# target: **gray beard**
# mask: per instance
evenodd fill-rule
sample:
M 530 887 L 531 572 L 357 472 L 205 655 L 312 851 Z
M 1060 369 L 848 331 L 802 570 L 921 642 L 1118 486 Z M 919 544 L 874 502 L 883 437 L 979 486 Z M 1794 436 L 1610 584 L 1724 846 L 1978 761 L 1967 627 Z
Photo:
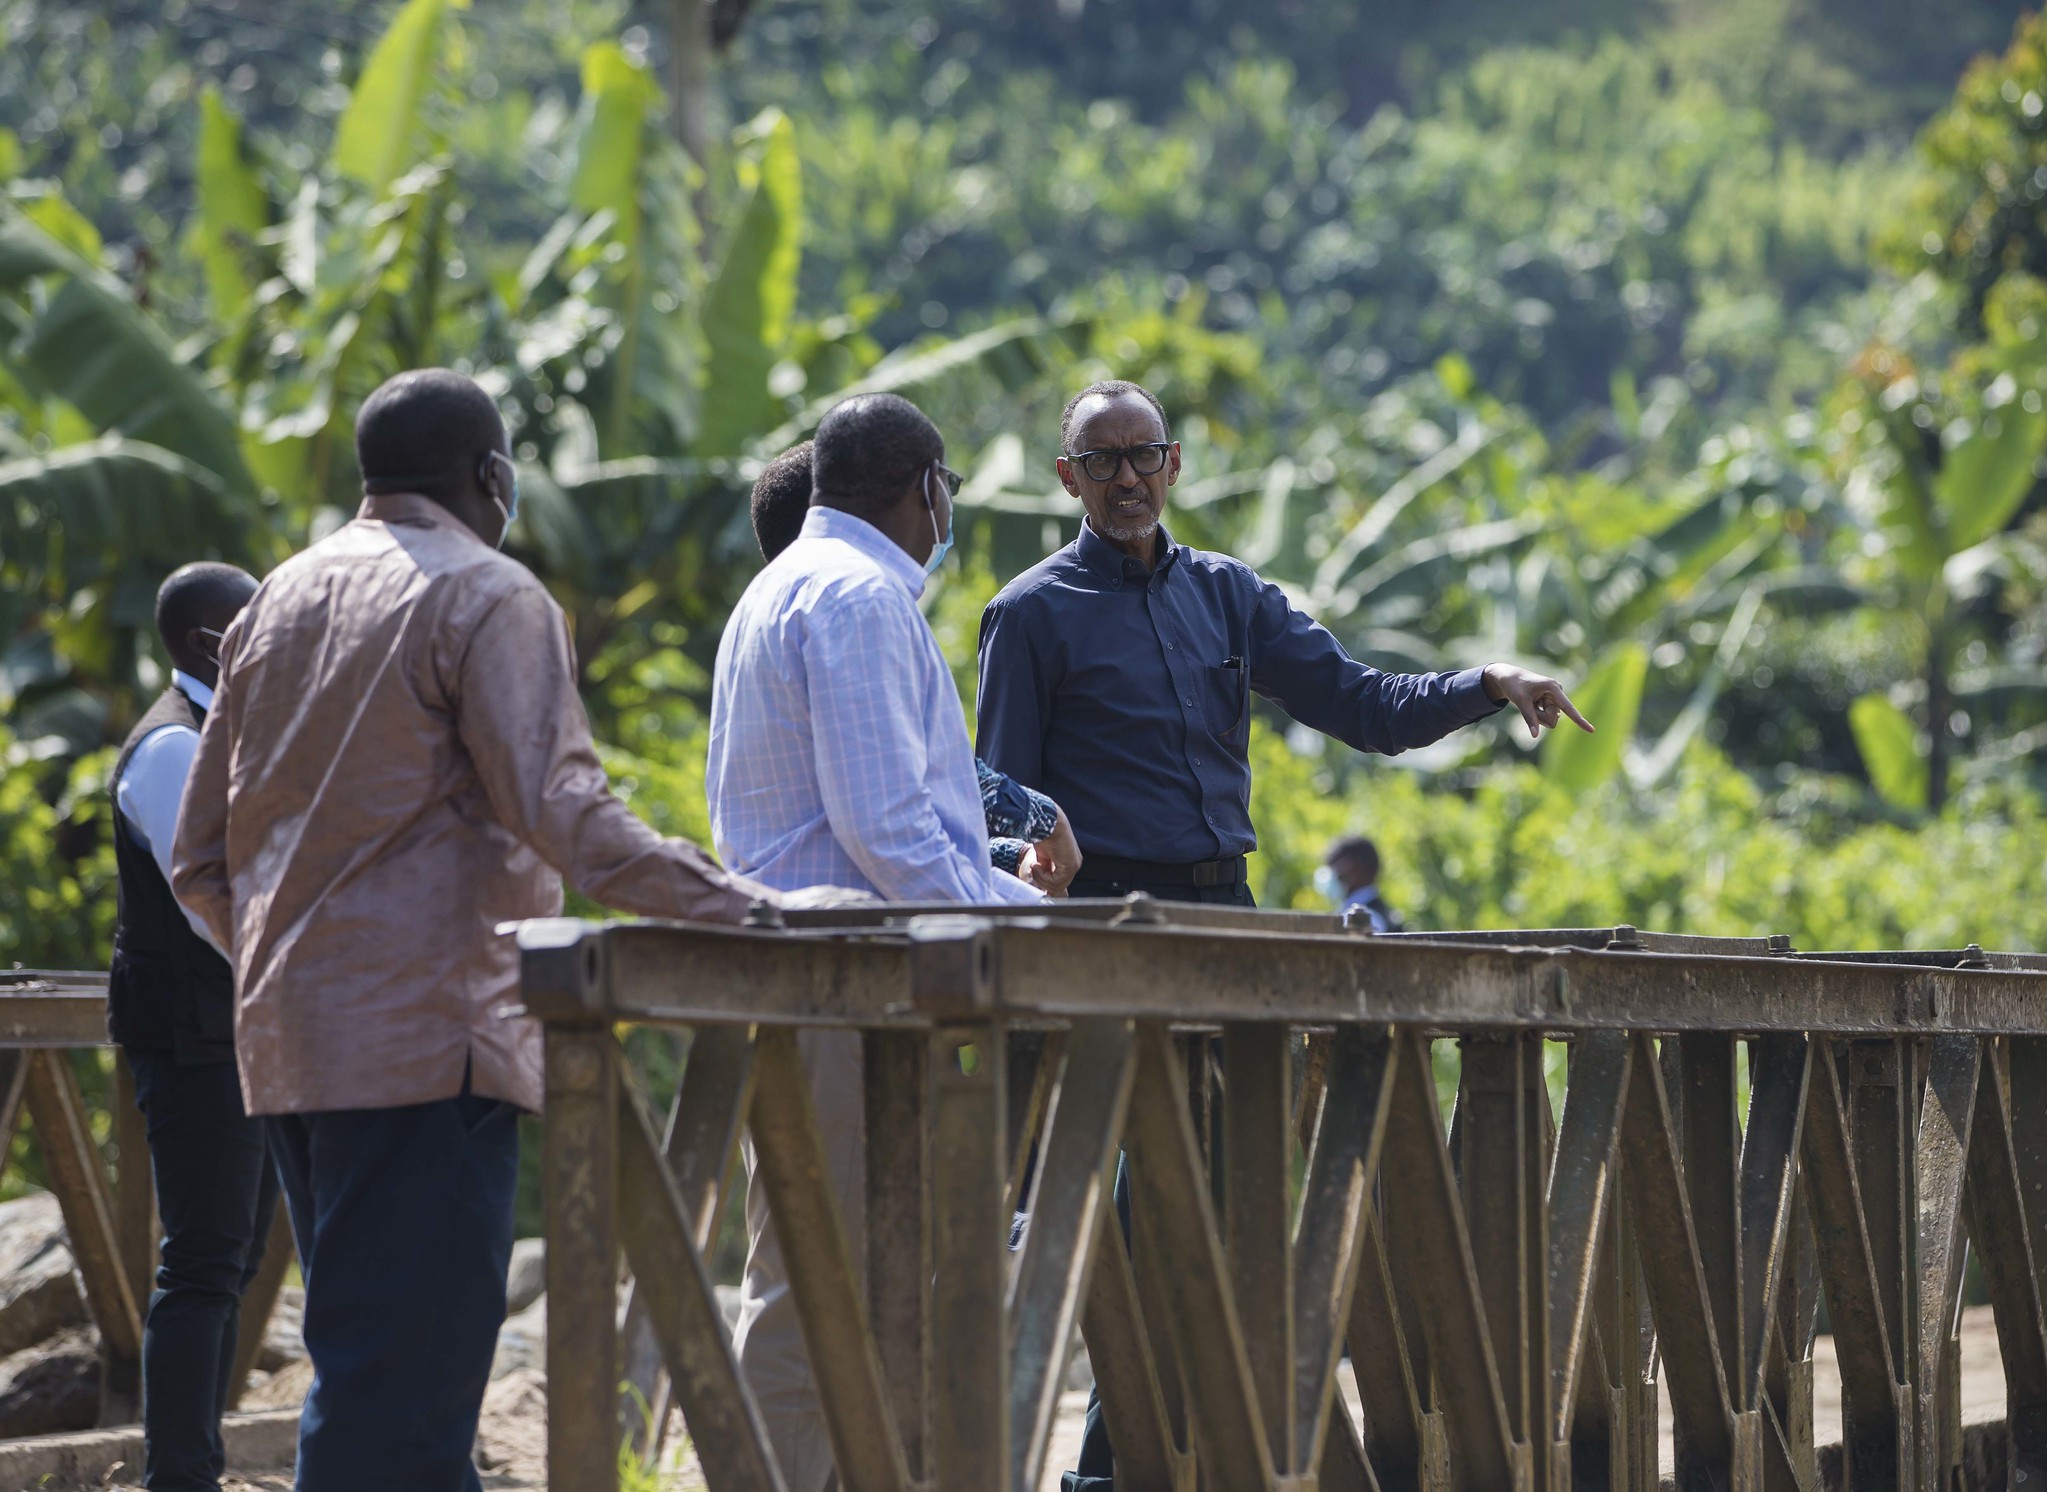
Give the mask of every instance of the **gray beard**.
M 1109 527 L 1103 536 L 1115 541 L 1127 543 L 1144 541 L 1154 536 L 1159 528 L 1159 519 L 1150 519 L 1140 524 Z

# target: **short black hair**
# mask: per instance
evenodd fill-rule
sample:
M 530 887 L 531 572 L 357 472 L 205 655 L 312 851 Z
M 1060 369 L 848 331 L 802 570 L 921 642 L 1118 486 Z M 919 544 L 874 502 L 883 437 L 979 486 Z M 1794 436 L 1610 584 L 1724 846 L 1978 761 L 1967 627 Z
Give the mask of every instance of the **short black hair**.
M 187 634 L 196 627 L 210 627 L 222 631 L 255 592 L 258 582 L 248 572 L 226 563 L 195 562 L 177 569 L 162 583 L 156 596 L 155 617 L 158 634 L 177 663 Z
M 1341 861 L 1349 860 L 1356 863 L 1367 884 L 1377 881 L 1380 871 L 1380 856 L 1374 841 L 1362 836 L 1352 836 L 1337 840 L 1330 847 L 1324 862 L 1332 867 Z
M 1060 423 L 1060 441 L 1062 454 L 1073 455 L 1072 440 L 1076 411 L 1083 402 L 1091 397 L 1101 397 L 1111 400 L 1129 395 L 1139 396 L 1147 402 L 1157 414 L 1168 440 L 1172 439 L 1170 422 L 1158 398 L 1142 385 L 1124 380 L 1104 380 L 1091 384 L 1077 393 L 1065 404 Z
M 764 559 L 770 562 L 798 538 L 806 519 L 813 488 L 813 442 L 805 441 L 776 456 L 763 470 L 752 488 L 750 507 L 751 526 Z
M 448 368 L 429 368 L 400 373 L 384 382 L 364 401 L 356 421 L 356 453 L 366 493 L 411 491 L 442 500 L 457 494 L 489 453 L 504 449 L 505 427 L 493 398 L 471 378 Z
M 812 467 L 814 490 L 825 503 L 861 517 L 872 517 L 888 510 L 924 468 L 943 459 L 944 442 L 933 422 L 911 402 L 893 393 L 857 395 L 834 406 L 819 424 L 813 444 Z

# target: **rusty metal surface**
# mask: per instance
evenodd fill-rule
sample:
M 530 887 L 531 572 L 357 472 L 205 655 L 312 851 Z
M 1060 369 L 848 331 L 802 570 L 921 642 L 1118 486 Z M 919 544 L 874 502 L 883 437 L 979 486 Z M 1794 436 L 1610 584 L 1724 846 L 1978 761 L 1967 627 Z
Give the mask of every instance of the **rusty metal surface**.
M 1009 1260 L 1005 1249 L 1011 1214 L 1006 1210 L 1008 1167 L 1004 1152 L 1007 1112 L 1004 1032 L 993 1024 L 943 1027 L 931 1038 L 930 1070 L 933 1272 L 931 1314 L 933 1342 L 944 1363 L 945 1412 L 934 1417 L 931 1442 L 933 1479 L 939 1487 L 999 1487 L 1011 1473 L 1010 1362 L 1006 1312 Z
M 1335 1451 L 1340 1466 L 1352 1467 L 1351 1446 L 1362 1461 L 1362 1442 L 1336 1392 L 1336 1369 L 1368 1245 L 1366 1219 L 1384 1138 L 1396 1047 L 1385 1029 L 1348 1028 L 1339 1034 L 1328 1057 L 1328 1080 L 1319 1129 L 1306 1164 L 1299 1225 L 1292 1244 L 1294 1331 L 1288 1390 L 1293 1398 L 1292 1470 L 1302 1472 L 1325 1465 L 1332 1418 L 1341 1418 L 1336 1434 L 1346 1442 Z
M 1278 1024 L 1232 1023 L 1224 1028 L 1222 1054 L 1227 1101 L 1223 1106 L 1222 1188 L 1223 1238 L 1231 1288 L 1245 1338 L 1246 1357 L 1274 1464 L 1281 1473 L 1291 1469 L 1294 1446 L 1295 1314 L 1290 1197 L 1294 1135 L 1288 1029 Z
M 742 1375 L 703 1257 L 702 1230 L 670 1165 L 650 1114 L 627 1080 L 618 1084 L 620 1234 L 627 1254 L 636 1269 L 637 1298 L 646 1310 L 707 1479 L 734 1492 L 784 1492 L 785 1484 L 769 1446 L 766 1425 Z
M 548 1461 L 550 1487 L 586 1492 L 612 1492 L 617 1486 L 619 1346 L 616 1318 L 618 1290 L 618 1052 L 607 1026 L 578 1023 L 551 1026 L 547 1031 L 545 1068 L 547 1113 L 542 1161 L 542 1185 L 548 1237 L 545 1265 L 548 1305 L 546 1355 L 549 1390 Z
M 1197 1138 L 1185 1103 L 1170 1038 L 1163 1026 L 1152 1024 L 1137 1028 L 1137 1077 L 1125 1126 L 1133 1213 L 1142 1218 L 1146 1246 L 1156 1248 L 1169 1328 L 1181 1368 L 1189 1415 L 1205 1468 L 1224 1485 L 1253 1492 L 1273 1484 L 1274 1463 L 1245 1347 L 1243 1328 L 1229 1277 Z
M 907 1492 L 909 1480 L 900 1436 L 889 1404 L 852 1254 L 833 1189 L 814 1104 L 792 1029 L 762 1029 L 756 1041 L 756 1082 L 749 1123 L 757 1161 L 756 1178 L 765 1188 L 844 1492 Z
M 2010 1463 L 2032 1479 L 2047 1465 L 2047 957 L 1975 949 L 1794 955 L 1784 938 L 1693 938 L 1618 927 L 1369 937 L 1324 916 L 1181 907 L 1140 899 L 1038 908 L 870 907 L 788 915 L 784 929 L 549 925 L 525 942 L 536 1013 L 559 1027 L 596 1019 L 686 1024 L 757 1022 L 771 1045 L 806 1025 L 846 1025 L 867 1033 L 868 1271 L 839 1239 L 793 1088 L 754 1104 L 755 1139 L 796 1169 L 783 1205 L 823 1229 L 825 1245 L 790 1259 L 792 1279 L 839 1322 L 822 1355 L 844 1414 L 865 1396 L 872 1426 L 901 1426 L 908 1463 L 840 1443 L 843 1484 L 1036 1489 L 1065 1346 L 1080 1316 L 1126 1487 L 1454 1492 L 1653 1492 L 1661 1386 L 1674 1406 L 1680 1492 L 1817 1492 L 1811 1341 L 1824 1285 L 1844 1390 L 1846 1484 L 1855 1492 L 1954 1492 L 1963 1469 L 1955 1324 L 1967 1258 L 1981 1259 L 2007 1366 Z M 1031 1240 L 1012 1262 L 998 1234 L 1037 1135 Z M 1129 1250 L 1105 1201 L 1117 1141 L 1129 1144 L 1135 1217 Z M 1445 1136 L 1434 1071 L 1453 1040 L 1461 1055 L 1455 1140 Z M 1546 1041 L 1571 1045 L 1558 1120 L 1544 1085 Z M 1330 1391 L 1343 1348 L 1355 1369 L 1362 1423 Z M 962 1041 L 990 1060 L 961 1064 Z
M 929 1036 L 917 1031 L 871 1030 L 863 1034 L 863 1116 L 869 1141 L 865 1166 L 866 1296 L 876 1347 L 910 1474 L 921 1478 L 928 1473 L 932 1347 L 929 1291 L 932 1274 L 929 1066 Z
M 1721 954 L 1470 944 L 1435 939 L 1148 923 L 1113 925 L 1040 915 L 954 915 L 835 933 L 644 923 L 587 926 L 573 937 L 551 922 L 546 947 L 525 946 L 525 961 L 539 991 L 534 1013 L 602 1009 L 617 1018 L 677 1023 L 753 1021 L 871 1026 L 920 1024 L 910 973 L 913 944 L 927 955 L 946 938 L 967 941 L 993 985 L 974 987 L 983 1013 L 1052 1023 L 1097 1014 L 1193 1023 L 1283 1019 L 1298 1024 L 1368 1021 L 1468 1029 L 1828 1032 L 1836 1035 L 2033 1034 L 2041 1023 L 2040 973 L 2025 971 Z
M 101 1335 L 107 1382 L 108 1414 L 119 1416 L 118 1402 L 133 1396 L 139 1410 L 141 1326 L 137 1302 L 124 1266 L 111 1191 L 103 1162 L 92 1135 L 90 1117 L 69 1055 L 43 1049 L 29 1055 L 25 1104 L 48 1170 L 50 1189 L 56 1194 L 89 1309 Z
M 1066 1354 L 1086 1296 L 1094 1241 L 1109 1210 L 1105 1177 L 1112 1172 L 1134 1076 L 1133 1032 L 1129 1021 L 1103 1019 L 1080 1024 L 1068 1037 L 1048 1083 L 1051 1093 L 1029 1233 L 1009 1290 L 1009 1328 L 1013 1353 L 1011 1486 L 1026 1489 L 1038 1487 L 1056 1412 Z

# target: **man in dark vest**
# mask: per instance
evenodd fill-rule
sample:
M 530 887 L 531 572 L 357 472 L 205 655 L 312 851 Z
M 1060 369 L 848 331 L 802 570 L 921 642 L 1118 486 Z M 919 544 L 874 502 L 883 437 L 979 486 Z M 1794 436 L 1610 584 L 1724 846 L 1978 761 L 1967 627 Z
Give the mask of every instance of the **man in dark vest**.
M 113 773 L 119 908 L 109 986 L 109 1030 L 128 1056 L 146 1129 L 164 1236 L 155 1290 L 148 1304 L 143 1341 L 145 1484 L 152 1492 L 215 1492 L 225 1464 L 220 1429 L 236 1349 L 240 1300 L 257 1269 L 278 1189 L 262 1125 L 246 1116 L 234 1059 L 234 988 L 231 967 L 203 924 L 183 910 L 170 891 L 169 872 L 181 800 L 218 674 L 218 640 L 257 589 L 253 577 L 229 565 L 204 563 L 184 566 L 165 581 L 157 597 L 156 625 L 173 666 L 170 685 L 134 727 Z

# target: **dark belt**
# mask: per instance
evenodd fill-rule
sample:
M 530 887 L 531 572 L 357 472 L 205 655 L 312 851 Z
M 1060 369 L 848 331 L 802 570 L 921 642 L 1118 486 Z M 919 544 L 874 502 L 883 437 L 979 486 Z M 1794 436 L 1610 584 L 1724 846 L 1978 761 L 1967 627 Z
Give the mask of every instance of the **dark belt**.
M 1131 860 L 1090 853 L 1084 857 L 1077 880 L 1083 884 L 1105 881 L 1122 884 L 1145 883 L 1180 886 L 1209 887 L 1243 884 L 1247 878 L 1247 859 L 1242 855 L 1204 862 L 1176 864 Z

